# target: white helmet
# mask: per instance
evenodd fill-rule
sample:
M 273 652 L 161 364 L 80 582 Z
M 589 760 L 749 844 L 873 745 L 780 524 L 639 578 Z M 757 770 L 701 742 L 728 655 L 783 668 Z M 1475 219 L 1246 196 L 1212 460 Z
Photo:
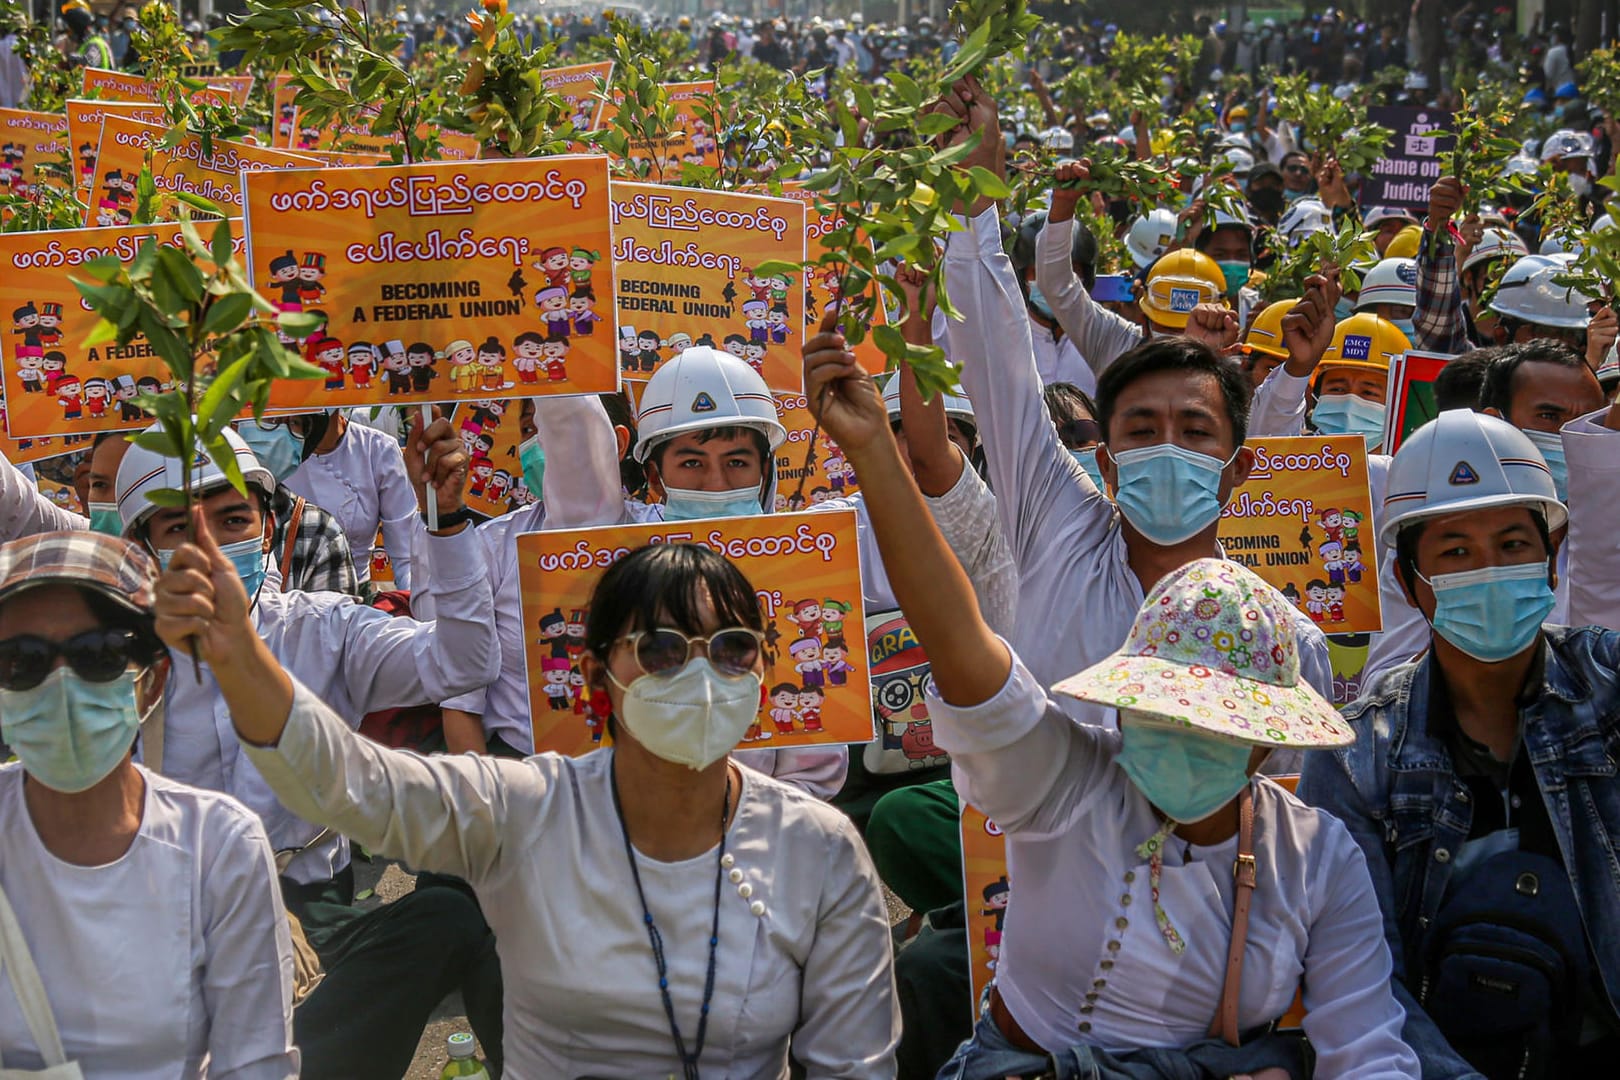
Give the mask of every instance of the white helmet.
M 1254 154 L 1244 147 L 1228 147 L 1222 151 L 1222 156 L 1231 164 L 1234 176 L 1244 177 L 1251 173 L 1255 165 Z
M 1591 136 L 1568 129 L 1553 132 L 1543 143 L 1540 156 L 1543 162 L 1571 157 L 1591 159 L 1594 155 L 1594 146 Z
M 1043 146 L 1047 149 L 1059 152 L 1073 151 L 1074 145 L 1074 138 L 1071 132 L 1062 126 L 1054 126 L 1042 132 L 1040 136 Z
M 1584 246 L 1580 241 L 1575 240 L 1572 233 L 1561 231 L 1554 231 L 1544 237 L 1538 249 L 1538 254 L 1545 256 L 1565 254 L 1578 255 L 1582 250 Z
M 1610 214 L 1604 213 L 1595 220 L 1588 229 L 1592 233 L 1598 233 L 1610 229 L 1615 228 L 1615 222 Z
M 1509 230 L 1497 228 L 1486 228 L 1481 241 L 1476 245 L 1463 262 L 1461 269 L 1465 271 L 1488 260 L 1503 256 L 1521 257 L 1528 254 L 1528 249 L 1523 240 L 1515 233 Z
M 1517 154 L 1507 160 L 1502 169 L 1502 174 L 1504 178 L 1515 176 L 1533 176 L 1539 173 L 1539 164 L 1535 158 L 1526 154 Z
M 1134 263 L 1141 269 L 1149 267 L 1175 243 L 1178 227 L 1177 216 L 1173 210 L 1160 207 L 1133 221 L 1125 239 L 1125 244 Z
M 1417 262 L 1410 258 L 1385 258 L 1374 265 L 1362 278 L 1361 288 L 1352 310 L 1359 311 L 1368 310 L 1378 304 L 1392 304 L 1416 307 Z
M 1117 138 L 1130 145 L 1134 145 L 1136 140 L 1136 133 L 1133 125 L 1126 125 L 1117 132 Z
M 732 426 L 751 428 L 764 435 L 772 452 L 787 440 L 787 432 L 778 418 L 775 402 L 762 377 L 745 362 L 730 354 L 707 346 L 691 346 L 658 368 L 641 394 L 637 441 L 633 450 L 634 459 L 644 464 L 656 446 L 686 432 Z
M 1286 240 L 1290 248 L 1296 248 L 1308 236 L 1314 233 L 1333 231 L 1332 213 L 1318 198 L 1306 197 L 1295 201 L 1282 216 L 1278 225 L 1278 230 Z
M 119 466 L 115 483 L 116 497 L 125 537 L 132 537 L 160 507 L 147 498 L 149 492 L 160 489 L 181 489 L 182 481 L 181 460 L 161 455 L 137 444 L 131 444 Z M 234 453 L 237 465 L 248 484 L 268 496 L 274 493 L 277 483 L 271 470 L 261 464 L 253 452 L 235 429 L 227 426 L 222 434 Z M 230 484 L 226 475 L 211 458 L 203 453 L 193 467 L 192 489 L 203 496 Z M 149 431 L 160 430 L 155 424 Z
M 971 402 L 966 396 L 948 393 L 942 393 L 945 415 L 950 418 L 977 424 Z M 900 373 L 896 372 L 888 378 L 884 384 L 882 396 L 891 422 L 899 418 L 901 410 L 900 401 Z
M 1531 255 L 1520 258 L 1506 273 L 1488 307 L 1499 314 L 1536 325 L 1564 329 L 1585 329 L 1590 320 L 1587 308 L 1592 299 L 1568 286 L 1556 284 L 1553 279 L 1567 272 L 1574 256 L 1563 254 L 1549 256 Z
M 1595 372 L 1599 382 L 1605 391 L 1610 390 L 1620 379 L 1620 351 L 1615 343 L 1611 343 L 1602 361 Z
M 1388 220 L 1398 220 L 1415 225 L 1421 224 L 1416 215 L 1411 211 L 1401 207 L 1382 206 L 1370 208 L 1363 219 L 1364 227 L 1373 228 Z
M 1378 543 L 1393 548 L 1400 530 L 1418 521 L 1455 513 L 1506 506 L 1525 506 L 1542 513 L 1551 532 L 1568 522 L 1567 508 L 1558 499 L 1553 478 L 1539 450 L 1521 431 L 1500 418 L 1466 409 L 1447 410 L 1406 438 L 1390 464 Z

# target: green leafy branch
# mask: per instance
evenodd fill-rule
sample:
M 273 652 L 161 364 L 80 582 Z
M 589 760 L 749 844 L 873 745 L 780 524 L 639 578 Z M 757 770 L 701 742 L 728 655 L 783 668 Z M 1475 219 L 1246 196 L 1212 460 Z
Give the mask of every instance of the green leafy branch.
M 1383 156 L 1393 134 L 1390 130 L 1367 120 L 1365 105 L 1338 100 L 1334 95 L 1311 90 L 1309 74 L 1301 74 L 1277 77 L 1274 98 L 1276 116 L 1293 124 L 1300 132 L 1301 144 L 1317 155 L 1332 154 L 1347 173 L 1365 172 Z
M 544 87 L 544 70 L 555 63 L 557 41 L 548 41 L 530 52 L 526 39 L 518 33 L 513 15 L 506 11 L 504 0 L 490 0 L 482 13 L 475 11 L 467 17 L 474 31 L 467 66 L 450 109 L 449 126 L 475 135 L 487 149 L 506 157 L 528 157 L 567 153 L 582 134 L 572 124 L 574 110 L 560 94 Z
M 1349 291 L 1359 291 L 1361 276 L 1356 267 L 1372 263 L 1377 258 L 1372 236 L 1364 232 L 1354 217 L 1347 217 L 1335 231 L 1320 231 L 1308 234 L 1290 251 L 1279 237 L 1273 237 L 1271 248 L 1282 253 L 1273 267 L 1268 271 L 1261 288 L 1263 298 L 1269 302 L 1303 296 L 1305 279 L 1329 265 L 1339 268 L 1342 287 Z
M 1519 150 L 1519 142 L 1507 133 L 1513 127 L 1515 112 L 1500 101 L 1481 100 L 1464 92 L 1461 105 L 1454 113 L 1453 130 L 1430 132 L 1431 137 L 1452 139 L 1452 148 L 1438 154 L 1441 175 L 1456 176 L 1463 183 L 1464 199 L 1461 209 L 1464 217 L 1479 213 L 1481 206 L 1510 189 L 1503 179 L 1501 164 Z

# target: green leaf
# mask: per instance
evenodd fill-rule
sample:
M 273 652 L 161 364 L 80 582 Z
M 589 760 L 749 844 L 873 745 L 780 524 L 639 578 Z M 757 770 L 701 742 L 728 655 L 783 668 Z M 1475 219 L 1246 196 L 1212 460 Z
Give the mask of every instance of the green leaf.
M 185 306 L 194 304 L 201 300 L 204 293 L 204 280 L 191 257 L 179 249 L 167 247 L 159 252 L 153 279 L 154 289 L 171 288 Z M 180 305 L 163 302 L 166 314 L 179 314 Z
M 244 497 L 248 496 L 245 478 L 237 461 L 235 451 L 221 433 L 216 433 L 213 437 L 205 442 L 205 447 L 211 460 L 224 474 L 235 490 Z
M 210 335 L 220 335 L 228 333 L 240 327 L 253 309 L 253 294 L 238 292 L 219 297 L 208 307 L 203 323 L 203 331 Z
M 354 896 L 354 901 L 359 902 L 372 898 L 375 890 L 368 888 L 358 891 Z
M 887 357 L 898 360 L 903 359 L 906 354 L 906 342 L 900 331 L 894 327 L 885 324 L 873 326 L 870 329 L 873 340 Z
M 223 219 L 228 216 L 227 210 L 216 202 L 189 192 L 177 191 L 173 195 L 181 202 L 193 208 L 203 212 Z
M 185 509 L 188 503 L 184 492 L 176 489 L 163 488 L 146 492 L 145 497 L 154 504 L 161 507 L 173 509 Z
M 119 328 L 113 323 L 102 317 L 96 324 L 81 344 L 81 348 L 90 349 L 116 342 L 119 335 Z
M 1012 193 L 1010 188 L 1005 181 L 987 169 L 980 166 L 974 166 L 969 169 L 969 174 L 972 178 L 976 190 L 982 196 L 993 199 L 1001 199 L 1009 197 Z
M 222 219 L 216 227 L 214 231 L 211 243 L 211 256 L 217 267 L 224 267 L 231 261 L 233 253 L 233 238 L 229 220 L 222 215 Z

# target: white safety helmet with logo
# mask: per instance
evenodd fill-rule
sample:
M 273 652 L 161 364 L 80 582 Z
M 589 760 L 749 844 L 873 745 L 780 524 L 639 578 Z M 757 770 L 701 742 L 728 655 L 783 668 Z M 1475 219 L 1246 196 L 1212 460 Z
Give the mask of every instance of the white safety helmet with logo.
M 1591 136 L 1568 129 L 1564 129 L 1555 132 L 1547 137 L 1541 148 L 1541 161 L 1546 162 L 1574 157 L 1590 159 L 1594 158 L 1595 148 Z
M 133 538 L 160 507 L 147 497 L 150 492 L 162 489 L 181 489 L 183 484 L 180 459 L 165 456 L 137 444 L 131 444 L 120 463 L 115 482 L 116 498 L 125 538 Z M 269 497 L 277 487 L 272 471 L 263 465 L 242 438 L 232 427 L 226 426 L 223 435 L 247 484 Z M 202 455 L 193 467 L 192 485 L 195 492 L 205 496 L 230 485 L 230 479 L 208 455 Z M 155 424 L 149 431 L 160 430 Z
M 1489 305 L 1490 309 L 1498 314 L 1536 325 L 1555 328 L 1585 330 L 1590 320 L 1588 309 L 1591 298 L 1568 286 L 1557 284 L 1554 279 L 1566 273 L 1574 259 L 1570 254 L 1544 256 L 1534 255 L 1524 256 L 1507 271 Z
M 948 418 L 967 422 L 976 426 L 976 421 L 970 400 L 961 394 L 942 393 L 945 414 Z M 901 374 L 897 371 L 885 380 L 882 396 L 891 423 L 900 417 L 900 384 Z
M 1067 129 L 1061 126 L 1053 126 L 1042 132 L 1040 136 L 1042 144 L 1046 149 L 1058 152 L 1068 152 L 1074 149 L 1074 138 L 1072 133 Z
M 1405 439 L 1389 468 L 1378 543 L 1393 548 L 1400 531 L 1418 522 L 1455 513 L 1509 506 L 1526 506 L 1543 516 L 1549 532 L 1562 527 L 1568 520 L 1567 510 L 1557 496 L 1554 480 L 1541 454 L 1525 434 L 1502 419 L 1467 409 L 1447 410 Z
M 1421 224 L 1415 213 L 1403 207 L 1382 206 L 1369 208 L 1363 219 L 1364 228 L 1373 229 L 1389 220 L 1397 220 L 1404 223 L 1417 225 Z
M 1367 310 L 1378 304 L 1390 304 L 1416 307 L 1417 262 L 1410 258 L 1384 258 L 1365 273 L 1353 310 L 1358 311 Z
M 1482 238 L 1462 263 L 1461 270 L 1466 271 L 1477 265 L 1495 258 L 1506 256 L 1517 258 L 1528 254 L 1528 249 L 1523 240 L 1515 233 L 1509 230 L 1498 228 L 1486 228 Z
M 1304 239 L 1313 233 L 1333 231 L 1332 213 L 1318 198 L 1306 197 L 1294 202 L 1279 220 L 1278 231 L 1285 239 L 1290 249 L 1297 248 Z
M 1125 239 L 1125 245 L 1133 261 L 1139 269 L 1147 269 L 1175 243 L 1178 229 L 1177 214 L 1168 208 L 1157 208 L 1146 215 L 1138 218 L 1131 225 Z

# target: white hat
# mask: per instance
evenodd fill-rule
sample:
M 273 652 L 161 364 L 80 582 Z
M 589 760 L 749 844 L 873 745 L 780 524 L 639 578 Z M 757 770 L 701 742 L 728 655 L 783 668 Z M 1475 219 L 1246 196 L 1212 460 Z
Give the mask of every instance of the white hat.
M 1486 228 L 1480 242 L 1476 244 L 1462 264 L 1461 269 L 1465 271 L 1476 265 L 1497 257 L 1506 256 L 1517 258 L 1528 254 L 1528 250 L 1522 239 L 1512 231 L 1498 228 Z
M 1362 278 L 1361 289 L 1352 310 L 1358 311 L 1367 310 L 1378 304 L 1392 304 L 1416 307 L 1417 262 L 1410 258 L 1386 258 L 1374 265 Z
M 971 401 L 965 396 L 947 393 L 940 393 L 943 400 L 946 417 L 976 423 Z M 891 422 L 900 416 L 900 373 L 896 372 L 887 379 L 884 385 L 882 396 Z
M 1521 258 L 1504 274 L 1500 286 L 1488 306 L 1496 313 L 1536 325 L 1565 329 L 1585 329 L 1590 321 L 1588 308 L 1591 298 L 1567 286 L 1557 284 L 1554 279 L 1566 273 L 1573 261 L 1573 255 L 1528 255 Z
M 115 483 L 117 503 L 123 524 L 123 534 L 130 538 L 160 508 L 148 499 L 148 493 L 160 489 L 181 489 L 182 482 L 181 460 L 161 455 L 137 444 L 131 444 L 119 466 Z M 247 483 L 257 488 L 267 496 L 273 494 L 277 483 L 273 473 L 259 462 L 252 450 L 234 429 L 227 426 L 222 435 L 234 453 L 237 465 Z M 192 489 L 202 496 L 229 485 L 230 481 L 216 463 L 206 455 L 200 455 L 193 467 Z M 161 430 L 157 424 L 148 431 Z
M 1370 208 L 1364 218 L 1362 223 L 1369 228 L 1376 226 L 1387 220 L 1397 220 L 1416 225 L 1421 223 L 1415 214 L 1411 211 L 1401 207 L 1382 206 Z
M 1568 521 L 1567 509 L 1558 498 L 1552 476 L 1539 450 L 1519 429 L 1496 417 L 1466 409 L 1447 410 L 1406 438 L 1390 464 L 1378 543 L 1392 548 L 1400 531 L 1415 522 L 1454 513 L 1508 506 L 1525 506 L 1544 515 L 1548 530 L 1556 530 Z
M 1125 238 L 1125 245 L 1134 263 L 1141 269 L 1149 267 L 1174 244 L 1178 227 L 1177 214 L 1168 208 L 1158 208 L 1133 222 Z
M 775 402 L 762 377 L 745 362 L 726 352 L 706 346 L 691 346 L 658 368 L 641 395 L 637 442 L 632 453 L 636 461 L 645 463 L 656 446 L 686 432 L 741 425 L 761 432 L 773 451 L 787 440 L 787 431 L 778 418 Z
M 1277 229 L 1285 238 L 1290 248 L 1297 248 L 1306 237 L 1317 232 L 1333 232 L 1332 212 L 1319 200 L 1313 197 L 1304 197 L 1294 202 L 1282 216 Z

